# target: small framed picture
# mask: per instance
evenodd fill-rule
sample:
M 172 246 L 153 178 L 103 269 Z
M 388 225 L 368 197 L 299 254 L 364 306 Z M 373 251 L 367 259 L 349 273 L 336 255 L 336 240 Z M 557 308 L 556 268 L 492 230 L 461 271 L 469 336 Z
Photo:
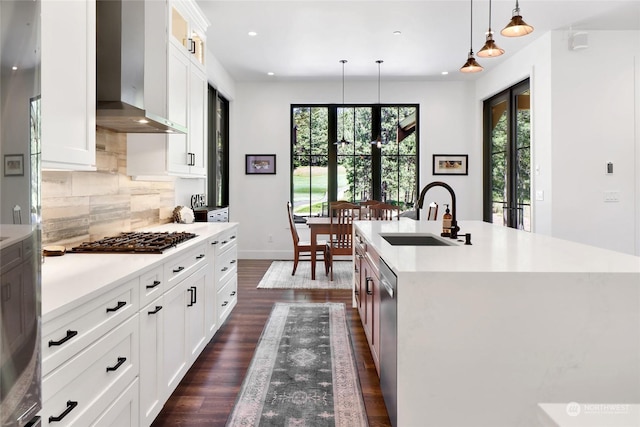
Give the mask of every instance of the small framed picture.
M 14 154 L 12 155 L 4 155 L 4 176 L 24 176 L 24 154 Z
M 433 157 L 433 175 L 468 175 L 468 155 L 434 154 Z
M 276 154 L 247 154 L 245 162 L 245 174 L 276 174 Z

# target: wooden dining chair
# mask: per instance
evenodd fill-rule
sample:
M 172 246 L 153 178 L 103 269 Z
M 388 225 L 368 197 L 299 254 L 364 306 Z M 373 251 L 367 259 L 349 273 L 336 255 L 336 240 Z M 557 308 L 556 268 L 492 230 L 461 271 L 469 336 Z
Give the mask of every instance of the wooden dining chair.
M 352 224 L 354 219 L 356 220 L 360 219 L 361 209 L 360 205 L 341 201 L 330 203 L 329 214 L 331 219 L 330 226 L 330 238 L 327 245 L 329 256 L 329 264 L 330 280 L 333 281 L 333 265 L 334 257 L 340 255 L 352 255 L 353 248 L 352 233 Z
M 370 207 L 377 204 L 381 203 L 381 201 L 371 199 L 373 200 L 368 200 L 360 202 L 362 219 L 371 219 L 370 212 Z
M 378 203 L 370 205 L 369 210 L 370 210 L 369 215 L 371 220 L 390 220 L 395 219 L 400 220 L 400 207 L 387 203 Z
M 292 275 L 295 275 L 299 260 L 303 257 L 311 256 L 311 242 L 307 241 L 301 241 L 297 232 L 294 221 L 292 204 L 289 200 L 287 203 L 287 209 L 294 250 L 294 263 L 292 273 Z M 329 269 L 329 255 L 327 242 L 323 240 L 318 240 L 316 247 L 316 252 L 321 253 L 325 266 L 325 271 L 328 275 Z

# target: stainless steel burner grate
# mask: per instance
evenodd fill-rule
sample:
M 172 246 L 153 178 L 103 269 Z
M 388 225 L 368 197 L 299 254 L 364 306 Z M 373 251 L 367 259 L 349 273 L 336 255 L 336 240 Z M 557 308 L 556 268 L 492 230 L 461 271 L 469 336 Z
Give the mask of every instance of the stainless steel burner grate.
M 162 251 L 192 238 L 196 237 L 196 234 L 185 232 L 123 232 L 118 235 L 91 242 L 85 242 L 76 247 L 72 248 L 71 252 L 84 253 L 90 252 L 101 253 L 162 253 Z

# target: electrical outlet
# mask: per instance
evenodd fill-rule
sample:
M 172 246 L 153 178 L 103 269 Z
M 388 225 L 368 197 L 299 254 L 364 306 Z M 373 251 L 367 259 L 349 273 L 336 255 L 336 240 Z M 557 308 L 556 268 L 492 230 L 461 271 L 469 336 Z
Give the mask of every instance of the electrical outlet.
M 273 243 L 273 235 L 269 234 L 268 237 L 268 243 Z
M 604 194 L 604 202 L 619 202 L 620 200 L 620 192 L 618 191 L 605 191 Z

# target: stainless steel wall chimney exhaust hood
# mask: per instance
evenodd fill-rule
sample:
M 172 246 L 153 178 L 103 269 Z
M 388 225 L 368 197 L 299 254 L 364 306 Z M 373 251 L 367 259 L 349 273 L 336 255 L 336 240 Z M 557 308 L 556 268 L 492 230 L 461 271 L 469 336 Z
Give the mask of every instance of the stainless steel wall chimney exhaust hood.
M 145 12 L 145 0 L 98 0 L 96 7 L 97 93 L 96 126 L 123 133 L 188 133 L 186 128 L 163 117 L 166 115 L 166 96 L 161 96 L 157 93 L 145 97 L 145 74 L 145 37 L 151 37 L 145 30 L 145 20 L 150 18 Z M 151 105 L 149 98 L 164 100 L 165 105 Z M 154 90 L 166 92 L 167 86 L 164 78 L 164 83 Z M 166 28 L 164 34 L 154 35 L 153 39 L 166 40 Z M 166 60 L 166 53 L 158 52 Z

